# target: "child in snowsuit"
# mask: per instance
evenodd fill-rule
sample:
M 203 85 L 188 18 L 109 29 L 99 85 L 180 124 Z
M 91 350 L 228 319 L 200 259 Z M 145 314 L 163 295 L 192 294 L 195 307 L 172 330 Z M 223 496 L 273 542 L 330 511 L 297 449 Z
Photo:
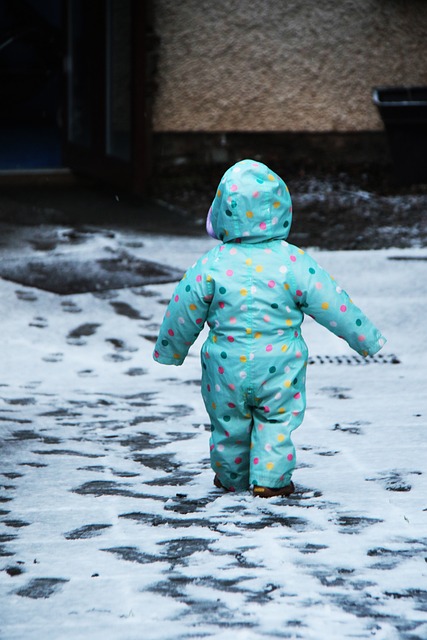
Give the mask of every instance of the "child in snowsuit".
M 261 162 L 243 159 L 224 173 L 208 215 L 207 231 L 221 242 L 198 260 L 187 272 L 177 287 L 168 306 L 154 351 L 155 361 L 164 364 L 181 365 L 206 321 L 211 330 L 201 350 L 202 378 L 202 396 L 211 421 L 210 455 L 216 486 L 231 491 L 247 490 L 252 484 L 254 495 L 265 497 L 291 494 L 295 488 L 291 480 L 295 464 L 295 451 L 291 438 L 292 432 L 302 423 L 306 405 L 305 383 L 308 351 L 301 333 L 301 325 L 305 312 L 345 341 L 362 356 L 374 355 L 386 342 L 380 332 L 329 275 L 304 251 L 287 242 L 292 216 L 292 206 L 289 191 L 282 179 Z

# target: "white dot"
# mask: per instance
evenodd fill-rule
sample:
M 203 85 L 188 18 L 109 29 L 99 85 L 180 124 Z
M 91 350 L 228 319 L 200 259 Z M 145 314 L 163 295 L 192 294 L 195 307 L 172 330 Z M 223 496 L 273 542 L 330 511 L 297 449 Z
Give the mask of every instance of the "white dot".
M 247 375 L 245 371 L 241 371 L 239 375 L 240 375 L 240 378 L 244 379 L 248 376 Z
M 284 274 L 287 273 L 288 270 L 286 266 L 285 265 L 281 265 L 279 269 L 280 273 Z

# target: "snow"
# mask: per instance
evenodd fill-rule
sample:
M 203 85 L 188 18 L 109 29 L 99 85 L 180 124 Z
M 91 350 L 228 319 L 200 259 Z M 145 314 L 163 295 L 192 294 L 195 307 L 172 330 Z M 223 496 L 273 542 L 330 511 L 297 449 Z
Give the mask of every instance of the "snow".
M 299 638 L 310 640 L 364 638 L 387 640 L 427 638 L 427 496 L 426 439 L 427 249 L 310 252 L 330 272 L 388 337 L 384 361 L 340 365 L 335 357 L 351 353 L 347 345 L 308 318 L 303 327 L 313 361 L 308 374 L 308 408 L 305 421 L 295 435 L 298 463 L 294 478 L 298 492 L 292 499 L 261 500 L 248 493 L 225 494 L 213 487 L 208 457 L 208 420 L 200 397 L 199 338 L 182 367 L 164 367 L 152 361 L 153 340 L 175 283 L 62 296 L 0 279 L 2 349 L 0 383 L 1 482 L 0 497 L 0 639 L 5 640 L 68 639 L 137 640 Z M 83 245 L 60 249 L 77 259 L 106 254 L 107 247 L 132 246 L 133 255 L 183 270 L 216 242 L 209 239 L 121 232 L 110 238 L 96 234 Z M 115 302 L 126 303 L 141 314 L 139 320 L 119 313 Z M 94 325 L 88 335 L 73 338 L 70 333 L 83 324 Z M 393 353 L 400 362 L 394 365 L 386 358 Z M 31 253 L 24 242 L 20 254 Z M 323 365 L 315 357 L 329 355 Z

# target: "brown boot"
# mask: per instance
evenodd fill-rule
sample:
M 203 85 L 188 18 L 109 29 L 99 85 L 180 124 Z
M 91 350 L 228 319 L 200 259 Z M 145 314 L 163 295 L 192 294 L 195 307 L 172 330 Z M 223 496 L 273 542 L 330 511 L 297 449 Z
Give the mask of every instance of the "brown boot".
M 218 476 L 216 475 L 215 475 L 213 483 L 217 488 L 222 489 L 226 491 L 228 491 L 228 489 L 222 485 L 221 481 L 220 481 Z
M 280 488 L 273 488 L 258 486 L 255 485 L 253 489 L 253 495 L 256 496 L 266 498 L 281 496 L 289 496 L 295 491 L 295 487 L 293 482 L 291 480 L 290 484 Z

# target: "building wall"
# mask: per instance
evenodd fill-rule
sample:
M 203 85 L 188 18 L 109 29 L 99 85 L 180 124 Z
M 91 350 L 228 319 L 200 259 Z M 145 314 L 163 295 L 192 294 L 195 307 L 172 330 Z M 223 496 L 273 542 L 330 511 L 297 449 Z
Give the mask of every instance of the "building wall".
M 376 86 L 427 85 L 427 0 L 269 0 L 154 0 L 156 34 L 160 37 L 157 84 L 153 115 L 153 132 L 278 132 L 352 132 L 381 130 L 383 126 L 371 99 L 372 88 Z

